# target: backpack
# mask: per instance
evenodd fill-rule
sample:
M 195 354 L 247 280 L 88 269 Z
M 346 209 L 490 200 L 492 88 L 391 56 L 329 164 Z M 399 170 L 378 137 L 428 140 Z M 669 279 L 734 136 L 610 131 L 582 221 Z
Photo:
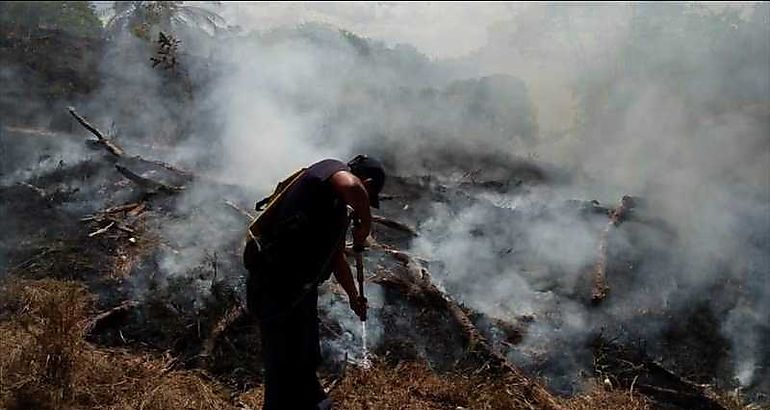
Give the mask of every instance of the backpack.
M 273 238 L 270 236 L 276 230 L 281 230 L 291 225 L 291 221 L 276 221 L 274 214 L 275 205 L 281 200 L 288 191 L 304 174 L 307 168 L 303 168 L 296 171 L 278 184 L 272 193 L 255 204 L 255 209 L 262 213 L 251 222 L 247 230 L 247 235 L 243 258 L 244 267 L 250 271 L 247 281 L 247 307 L 250 312 L 259 315 L 257 296 L 257 289 L 260 285 L 258 277 L 253 271 L 261 266 L 259 261 L 273 263 L 271 252 Z M 291 300 L 287 307 L 276 312 L 271 312 L 260 317 L 261 321 L 275 320 L 283 317 L 293 311 L 319 282 L 323 280 L 322 276 L 326 273 L 327 268 L 332 261 L 332 253 L 323 263 L 319 271 L 319 275 L 309 282 L 302 285 L 301 289 Z M 344 230 L 339 240 L 344 241 L 346 232 Z
M 272 194 L 255 203 L 255 211 L 262 211 L 249 225 L 247 231 L 247 235 L 257 243 L 261 235 L 268 230 L 270 226 L 274 224 L 273 217 L 274 205 L 279 202 L 284 195 L 300 178 L 308 168 L 301 168 L 282 181 L 278 183 Z

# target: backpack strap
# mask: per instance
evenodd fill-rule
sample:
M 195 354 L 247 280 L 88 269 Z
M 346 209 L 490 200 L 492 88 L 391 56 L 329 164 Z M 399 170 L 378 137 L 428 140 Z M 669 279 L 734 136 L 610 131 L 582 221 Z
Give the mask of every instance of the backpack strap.
M 256 242 L 260 234 L 260 227 L 269 221 L 274 206 L 284 195 L 300 178 L 308 168 L 301 168 L 282 181 L 278 183 L 272 194 L 257 202 L 254 210 L 261 211 L 260 215 L 252 221 L 247 230 L 248 236 Z

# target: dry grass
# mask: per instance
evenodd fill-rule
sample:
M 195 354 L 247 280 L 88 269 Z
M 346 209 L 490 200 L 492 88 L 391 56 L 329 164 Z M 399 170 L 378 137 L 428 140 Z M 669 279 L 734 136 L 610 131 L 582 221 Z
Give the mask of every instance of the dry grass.
M 443 374 L 438 376 L 423 363 L 409 362 L 390 367 L 380 364 L 369 370 L 351 369 L 331 394 L 337 409 L 346 410 L 403 409 L 428 410 L 439 409 L 484 409 L 493 410 L 534 409 L 538 407 L 526 401 L 515 385 L 510 384 L 503 380 L 492 380 L 480 375 Z M 566 410 L 650 410 L 650 404 L 642 397 L 632 393 L 623 391 L 608 391 L 597 384 L 589 392 L 561 402 Z M 261 408 L 262 399 L 261 388 L 254 388 L 240 397 L 241 402 L 255 409 Z
M 464 388 L 460 388 L 449 378 L 439 377 L 432 373 L 423 363 L 402 363 L 393 367 L 387 367 L 380 364 L 369 370 L 364 370 L 356 368 L 350 370 L 346 375 L 332 395 L 335 402 L 340 409 L 402 409 L 406 408 L 423 409 L 441 409 L 461 407 L 468 407 L 470 400 L 465 394 Z
M 3 396 L 9 394 L 17 397 L 19 401 L 26 403 L 34 398 L 58 407 L 73 397 L 74 371 L 80 359 L 86 322 L 84 320 L 90 301 L 87 291 L 81 286 L 73 283 L 48 280 L 30 282 L 14 280 L 7 282 L 2 288 L 4 305 L 15 320 L 11 320 L 11 325 L 2 327 L 2 339 L 10 342 L 1 346 L 9 348 L 8 354 L 2 362 L 3 383 Z M 6 389 L 5 378 L 14 382 Z M 15 375 L 24 375 L 17 380 L 13 380 Z
M 566 407 L 571 410 L 647 410 L 652 408 L 651 404 L 643 397 L 630 391 L 615 389 L 608 389 L 598 383 L 592 383 L 588 388 L 586 393 L 577 395 L 565 401 Z
M 51 280 L 32 281 L 13 279 L 0 283 L 0 407 L 10 409 L 209 409 L 262 408 L 262 387 L 258 386 L 231 400 L 229 391 L 201 370 L 167 371 L 170 358 L 151 352 L 97 348 L 84 341 L 83 337 L 91 310 L 91 297 L 81 284 Z M 393 365 L 377 361 L 372 369 L 349 368 L 331 394 L 336 408 L 341 410 L 408 409 L 433 410 L 459 408 L 485 410 L 535 408 L 509 380 L 474 372 L 437 374 L 422 362 L 403 362 Z M 628 391 L 607 389 L 598 384 L 589 386 L 586 393 L 561 401 L 566 410 L 647 410 L 652 407 L 643 397 Z M 728 409 L 745 409 L 736 398 Z
M 404 362 L 394 366 L 388 366 L 383 363 L 376 363 L 373 368 L 366 370 L 355 368 L 349 369 L 345 376 L 331 393 L 336 409 L 345 410 L 389 410 L 393 409 L 436 410 L 443 409 L 506 410 L 539 408 L 528 402 L 515 386 L 501 379 L 491 379 L 479 374 L 461 374 L 455 373 L 438 375 L 422 362 Z M 564 408 L 568 410 L 647 410 L 651 408 L 648 402 L 640 396 L 627 391 L 607 390 L 598 385 L 594 385 L 584 394 L 563 401 Z M 240 396 L 239 401 L 253 409 L 261 409 L 262 399 L 262 388 L 255 388 Z
M 759 404 L 753 404 L 749 403 L 745 396 L 738 390 L 732 390 L 734 391 L 722 392 L 711 392 L 711 396 L 723 407 L 728 410 L 770 410 L 770 405 L 766 404 L 763 405 Z
M 356 370 L 351 373 L 342 384 L 335 398 L 343 409 L 453 409 L 460 408 L 494 410 L 531 409 L 539 407 L 528 401 L 520 390 L 508 380 L 491 378 L 478 374 L 457 374 L 437 375 L 423 364 L 411 363 L 397 366 L 390 369 L 377 369 L 373 371 Z M 645 410 L 649 408 L 646 402 L 638 396 L 625 392 L 610 392 L 596 387 L 588 393 L 563 402 L 565 409 L 584 410 Z
M 11 409 L 33 408 L 41 409 L 224 409 L 233 407 L 224 389 L 201 372 L 191 371 L 166 371 L 167 360 L 152 355 L 113 349 L 97 349 L 84 341 L 83 336 L 90 312 L 91 298 L 86 290 L 80 284 L 50 280 L 31 281 L 19 280 L 8 280 L 0 288 L 0 297 L 3 320 L 0 324 L 0 406 Z

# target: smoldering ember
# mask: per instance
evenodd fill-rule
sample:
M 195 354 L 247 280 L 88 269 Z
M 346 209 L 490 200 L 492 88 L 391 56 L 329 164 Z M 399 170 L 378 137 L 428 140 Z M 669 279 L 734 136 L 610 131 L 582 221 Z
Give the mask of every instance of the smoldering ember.
M 272 195 L 271 210 L 302 187 L 286 177 L 323 159 L 336 159 L 374 206 L 373 180 L 343 165 L 360 153 L 380 161 L 386 177 L 365 243 L 350 232 L 365 232 L 366 204 L 354 211 L 338 266 L 349 266 L 318 285 L 319 379 L 319 408 L 356 409 L 761 409 L 770 402 L 770 3 L 378 3 L 62 2 L 0 2 L 0 409 L 263 409 L 267 373 L 273 394 L 283 388 L 305 401 L 302 375 L 282 383 L 281 359 L 312 367 L 289 347 L 300 343 L 288 336 L 283 347 L 250 307 L 244 253 L 249 224 L 266 214 L 254 203 Z M 274 269 L 290 276 L 312 252 L 298 245 Z

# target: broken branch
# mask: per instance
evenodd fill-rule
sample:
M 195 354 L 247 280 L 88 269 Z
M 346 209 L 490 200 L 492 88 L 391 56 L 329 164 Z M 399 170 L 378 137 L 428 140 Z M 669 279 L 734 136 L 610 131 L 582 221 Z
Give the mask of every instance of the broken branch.
M 591 294 L 591 302 L 595 305 L 600 304 L 607 296 L 610 289 L 607 283 L 606 268 L 607 270 L 609 238 L 612 227 L 618 227 L 622 222 L 626 220 L 630 212 L 635 206 L 635 202 L 633 198 L 629 196 L 624 196 L 618 206 L 610 211 L 609 216 L 609 221 L 600 235 L 597 260 L 593 270 L 593 284 Z
M 118 158 L 123 156 L 125 152 L 123 149 L 113 142 L 105 137 L 97 128 L 92 125 L 75 111 L 74 107 L 68 107 L 69 113 L 85 128 L 90 132 L 97 137 L 97 142 L 102 145 L 108 151 L 113 155 Z

